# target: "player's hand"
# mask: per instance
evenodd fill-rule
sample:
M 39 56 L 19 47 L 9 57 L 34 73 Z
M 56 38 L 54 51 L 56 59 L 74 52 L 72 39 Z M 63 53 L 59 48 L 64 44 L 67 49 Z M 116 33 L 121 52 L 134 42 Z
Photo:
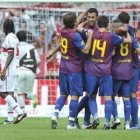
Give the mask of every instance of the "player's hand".
M 93 34 L 93 31 L 92 30 L 88 30 L 87 35 L 87 36 L 92 38 Z
M 0 75 L 0 79 L 4 81 L 6 78 L 6 71 L 2 71 Z
M 46 53 L 45 60 L 47 61 L 48 60 L 53 56 L 52 53 L 48 53 L 47 55 Z

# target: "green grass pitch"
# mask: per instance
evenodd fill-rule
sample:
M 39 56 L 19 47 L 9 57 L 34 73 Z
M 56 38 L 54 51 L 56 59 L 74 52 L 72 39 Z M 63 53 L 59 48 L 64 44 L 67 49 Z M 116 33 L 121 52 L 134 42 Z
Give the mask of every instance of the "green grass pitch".
M 138 130 L 123 130 L 123 119 L 121 119 L 122 124 L 119 126 L 117 130 L 103 130 L 104 119 L 102 118 L 100 118 L 100 124 L 97 130 L 67 130 L 66 127 L 68 123 L 68 118 L 60 118 L 59 121 L 58 125 L 58 129 L 54 130 L 55 129 L 51 129 L 51 119 L 49 118 L 27 118 L 18 124 L 9 125 L 0 125 L 0 140 L 140 140 L 140 129 Z M 79 121 L 82 126 L 83 118 L 80 118 Z M 0 118 L 0 122 L 1 122 L 6 118 Z

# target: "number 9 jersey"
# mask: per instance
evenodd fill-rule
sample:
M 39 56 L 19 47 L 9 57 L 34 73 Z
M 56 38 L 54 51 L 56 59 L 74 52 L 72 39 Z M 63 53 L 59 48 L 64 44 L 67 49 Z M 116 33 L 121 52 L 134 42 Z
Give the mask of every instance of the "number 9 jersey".
M 82 67 L 81 63 L 80 54 L 81 50 L 85 47 L 85 44 L 80 34 L 73 30 L 74 29 L 69 29 L 63 28 L 61 30 L 61 43 L 60 47 L 62 55 L 61 57 L 60 68 L 60 72 L 67 74 L 80 73 L 81 73 Z
M 2 54 L 1 52 L 2 60 L 1 59 L 2 71 L 6 63 L 8 56 L 9 53 L 14 53 L 14 56 L 6 72 L 6 76 L 10 76 L 19 75 L 19 50 L 18 45 L 19 47 L 19 41 L 15 34 L 11 33 L 9 33 L 6 37 L 4 42 L 2 46 Z

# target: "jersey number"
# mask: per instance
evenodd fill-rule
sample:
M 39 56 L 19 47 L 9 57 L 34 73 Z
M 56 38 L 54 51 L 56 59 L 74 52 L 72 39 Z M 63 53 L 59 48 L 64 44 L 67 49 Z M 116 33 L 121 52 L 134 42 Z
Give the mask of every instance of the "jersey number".
M 61 47 L 60 48 L 62 53 L 65 54 L 67 53 L 68 44 L 68 40 L 65 38 L 61 37 L 61 46 L 60 44 Z
M 121 46 L 120 52 L 121 56 L 127 56 L 129 52 L 128 45 L 129 44 L 125 44 L 124 46 L 123 42 L 120 46 Z
M 95 53 L 95 49 L 97 49 L 101 51 L 101 57 L 104 57 L 105 53 L 106 43 L 106 41 L 103 41 L 103 45 L 101 47 L 100 44 L 100 40 L 94 39 L 92 50 L 92 55 L 96 54 Z

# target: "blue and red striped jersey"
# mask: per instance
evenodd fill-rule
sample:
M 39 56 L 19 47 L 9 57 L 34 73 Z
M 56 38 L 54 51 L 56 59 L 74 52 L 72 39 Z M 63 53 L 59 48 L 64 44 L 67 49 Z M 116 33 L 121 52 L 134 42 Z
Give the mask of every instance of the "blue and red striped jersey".
M 88 29 L 90 29 L 94 31 L 98 30 L 98 26 L 97 25 L 93 26 L 89 26 L 89 25 L 90 24 L 86 23 L 83 28 Z M 86 43 L 87 40 L 87 36 L 83 34 L 82 33 L 82 37 Z
M 89 26 L 89 24 L 87 22 L 84 26 L 85 29 L 92 29 L 94 31 L 98 30 L 98 26 L 97 25 L 93 26 Z M 81 52 L 82 66 L 84 66 L 87 56 L 88 55 Z M 87 36 L 82 34 L 81 34 L 83 39 L 86 44 L 87 41 Z
M 132 39 L 132 43 L 128 44 L 121 43 L 120 45 L 116 46 L 115 47 L 115 55 L 113 56 L 112 67 L 112 74 L 113 78 L 120 80 L 127 80 L 131 79 L 134 75 L 133 66 L 132 51 L 132 49 L 135 49 L 139 47 L 136 41 L 133 37 L 131 37 Z
M 136 68 L 140 68 L 140 62 L 139 55 L 135 50 L 134 48 L 132 53 L 133 61 L 133 66 Z M 135 32 L 133 28 L 129 25 L 127 26 L 128 30 L 128 31 L 132 37 L 136 38 Z
M 92 75 L 94 75 L 98 77 L 104 77 L 110 75 L 111 75 L 111 70 L 112 58 L 112 54 L 114 46 L 117 45 L 121 44 L 124 40 L 125 39 L 111 32 L 106 32 L 108 31 L 102 32 L 101 32 L 98 30 L 93 33 L 92 43 L 90 51 L 85 63 L 84 68 L 84 70 L 88 73 Z M 87 30 L 85 29 L 83 29 L 82 32 L 82 34 L 86 34 Z
M 80 56 L 80 52 L 85 46 L 85 44 L 80 34 L 73 30 L 74 29 L 69 29 L 63 28 L 61 30 L 61 43 L 60 48 L 62 53 L 60 65 L 60 71 L 63 73 L 69 74 L 76 73 L 80 73 L 82 69 Z

